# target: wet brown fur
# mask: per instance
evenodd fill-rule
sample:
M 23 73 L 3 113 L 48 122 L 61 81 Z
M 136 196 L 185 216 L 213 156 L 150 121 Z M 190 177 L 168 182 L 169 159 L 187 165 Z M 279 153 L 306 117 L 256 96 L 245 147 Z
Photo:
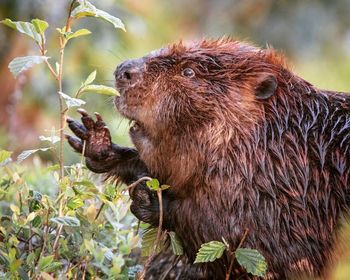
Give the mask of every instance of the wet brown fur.
M 315 275 L 321 274 L 324 266 L 329 260 L 336 229 L 349 208 L 350 136 L 350 98 L 347 94 L 320 90 L 291 72 L 281 56 L 271 49 L 263 50 L 244 43 L 227 39 L 213 41 L 209 40 L 187 45 L 182 43 L 171 46 L 145 57 L 145 69 L 141 83 L 130 89 L 116 101 L 117 109 L 128 118 L 137 120 L 141 125 L 141 130 L 131 134 L 134 144 L 152 176 L 157 177 L 161 183 L 171 185 L 172 201 L 166 214 L 167 226 L 178 234 L 183 241 L 186 255 L 192 262 L 200 245 L 208 241 L 225 239 L 235 249 L 247 228 L 249 232 L 243 246 L 259 250 L 267 259 L 270 277 L 284 279 L 300 272 Z M 265 78 L 272 75 L 277 79 L 278 87 L 274 95 L 265 100 L 258 100 L 255 95 L 256 89 Z M 208 274 L 208 279 L 223 279 L 229 259 L 225 256 L 216 262 L 202 266 Z M 197 75 L 190 79 L 182 76 L 181 71 L 187 67 L 193 68 Z

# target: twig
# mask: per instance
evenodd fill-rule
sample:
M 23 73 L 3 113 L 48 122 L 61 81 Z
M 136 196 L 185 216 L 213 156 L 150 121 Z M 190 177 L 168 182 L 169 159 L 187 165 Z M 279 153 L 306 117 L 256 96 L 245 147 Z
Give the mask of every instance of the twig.
M 153 179 L 150 177 L 144 176 L 146 177 L 143 177 L 139 179 L 133 183 L 129 185 L 128 184 L 127 190 L 132 190 L 131 193 L 133 190 L 133 188 L 140 183 L 144 181 L 149 181 Z
M 144 280 L 146 275 L 147 269 L 149 265 L 153 259 L 155 255 L 160 244 L 161 237 L 162 233 L 163 219 L 163 213 L 162 194 L 162 190 L 160 189 L 157 190 L 157 195 L 159 203 L 159 223 L 157 233 L 156 241 L 152 252 L 146 261 L 144 265 L 143 271 L 141 273 L 139 277 L 139 280 Z
M 64 133 L 63 129 L 65 124 L 65 114 L 67 110 L 64 106 L 64 101 L 62 97 L 58 94 L 59 99 L 60 117 L 60 138 L 59 161 L 60 169 L 59 178 L 63 180 L 64 174 L 64 157 L 63 153 L 64 143 Z M 63 72 L 64 54 L 65 46 L 67 41 L 62 35 L 60 38 L 60 60 L 59 67 L 57 75 L 58 81 L 58 93 L 63 91 L 62 82 Z M 56 258 L 58 257 L 57 250 L 59 242 L 60 235 L 64 226 L 58 224 L 57 229 L 57 235 L 54 242 L 53 247 L 53 252 Z M 70 29 L 71 13 L 76 0 L 72 0 L 68 13 L 67 19 L 65 27 L 65 32 L 68 32 Z M 60 217 L 63 216 L 64 199 L 61 199 L 59 207 L 58 214 Z
M 226 274 L 225 280 L 229 280 L 230 279 L 230 275 L 231 275 L 235 259 L 235 252 L 230 252 L 231 259 L 230 263 L 229 268 Z M 237 248 L 236 249 L 236 250 L 241 247 L 246 238 L 249 231 L 250 230 L 246 229 L 244 234 Z

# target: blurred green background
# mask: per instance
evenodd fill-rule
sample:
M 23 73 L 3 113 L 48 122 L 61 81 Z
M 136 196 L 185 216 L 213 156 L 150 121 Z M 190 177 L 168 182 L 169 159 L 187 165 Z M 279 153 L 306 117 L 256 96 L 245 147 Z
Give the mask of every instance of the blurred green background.
M 114 29 L 111 25 L 101 21 L 85 18 L 76 23 L 75 28 L 84 27 L 92 31 L 92 35 L 72 40 L 67 47 L 64 71 L 64 92 L 71 95 L 78 89 L 82 81 L 95 69 L 97 70 L 97 83 L 114 86 L 113 72 L 118 63 L 126 59 L 143 55 L 152 50 L 182 39 L 186 41 L 211 37 L 217 38 L 225 35 L 242 40 L 246 40 L 261 47 L 272 46 L 287 56 L 291 69 L 296 73 L 320 88 L 350 92 L 350 0 L 292 0 L 235 0 L 167 0 L 96 0 L 91 2 L 99 8 L 119 18 L 125 23 L 127 32 Z M 59 124 L 58 103 L 55 84 L 44 65 L 38 65 L 15 80 L 9 71 L 7 65 L 14 57 L 38 53 L 36 46 L 28 38 L 0 24 L 0 148 L 18 152 L 45 146 L 38 138 L 40 134 L 49 136 L 53 128 L 57 129 Z M 49 21 L 50 27 L 63 27 L 69 0 L 0 0 L 0 19 L 9 18 L 15 20 L 28 21 L 33 18 L 40 18 Z M 86 104 L 84 108 L 90 112 L 99 111 L 112 131 L 114 141 L 129 146 L 128 123 L 117 114 L 112 103 L 112 99 L 101 95 L 85 95 Z M 55 28 L 47 30 L 49 56 L 56 60 L 58 56 L 58 40 Z M 80 159 L 66 145 L 66 153 L 67 165 Z M 78 117 L 72 109 L 68 115 Z M 350 271 L 349 265 L 341 268 Z
M 117 64 L 125 59 L 140 56 L 152 50 L 177 41 L 226 36 L 249 41 L 261 47 L 271 45 L 286 55 L 290 63 L 291 69 L 320 88 L 331 89 L 339 91 L 350 91 L 350 0 L 320 0 L 296 1 L 248 0 L 243 1 L 215 0 L 168 0 L 101 0 L 92 2 L 98 7 L 123 20 L 126 26 L 127 32 L 115 29 L 109 24 L 102 21 L 85 18 L 76 23 L 75 28 L 82 27 L 90 29 L 94 34 L 71 41 L 67 48 L 64 76 L 64 92 L 71 95 L 90 72 L 97 69 L 97 83 L 113 86 L 113 72 Z M 54 82 L 43 65 L 35 66 L 32 70 L 16 80 L 10 74 L 7 65 L 14 57 L 29 54 L 37 54 L 36 46 L 29 39 L 0 24 L 0 148 L 19 151 L 39 146 L 38 135 L 50 135 L 49 130 L 58 126 L 58 103 Z M 7 18 L 25 21 L 35 18 L 42 18 L 48 21 L 51 27 L 63 27 L 68 1 L 38 0 L 0 0 L 0 19 Z M 128 124 L 120 119 L 114 109 L 111 99 L 100 95 L 86 95 L 86 109 L 91 112 L 96 111 L 101 113 L 112 130 L 115 139 L 123 144 L 128 143 L 127 131 Z M 57 60 L 58 40 L 55 28 L 47 30 L 49 41 L 49 56 Z M 69 151 L 66 155 L 71 162 L 76 160 Z M 78 117 L 74 112 L 69 114 Z

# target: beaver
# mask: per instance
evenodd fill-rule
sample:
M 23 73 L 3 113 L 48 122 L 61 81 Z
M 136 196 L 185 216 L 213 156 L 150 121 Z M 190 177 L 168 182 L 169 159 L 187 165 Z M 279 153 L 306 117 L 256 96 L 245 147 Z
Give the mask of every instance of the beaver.
M 85 111 L 81 111 L 83 124 L 68 118 L 68 125 L 78 138 L 67 135 L 69 144 L 78 152 L 82 152 L 82 140 L 86 141 L 85 155 L 87 167 L 96 173 L 104 173 L 129 185 L 145 175 L 158 178 L 160 182 L 172 186 L 163 192 L 164 220 L 163 229 L 175 231 L 182 241 L 186 258 L 192 263 L 201 244 L 224 238 L 231 248 L 236 248 L 247 231 L 242 247 L 257 249 L 268 262 L 268 279 L 286 279 L 302 273 L 311 276 L 322 275 L 326 264 L 333 258 L 331 252 L 339 225 L 349 212 L 350 198 L 350 96 L 343 93 L 319 89 L 290 71 L 283 56 L 271 48 L 261 49 L 246 43 L 230 39 L 219 39 L 188 43 L 178 43 L 153 52 L 141 58 L 128 60 L 120 64 L 115 71 L 116 87 L 121 95 L 115 98 L 116 109 L 125 117 L 132 121 L 130 136 L 136 148 L 126 148 L 112 143 L 108 129 L 99 114 L 95 122 Z M 139 219 L 157 227 L 159 218 L 159 207 L 157 197 L 141 182 L 131 194 L 132 201 L 131 210 Z M 198 264 L 206 279 L 224 279 L 230 259 L 226 252 L 223 257 L 212 263 Z M 232 277 L 236 277 L 239 270 L 233 269 Z

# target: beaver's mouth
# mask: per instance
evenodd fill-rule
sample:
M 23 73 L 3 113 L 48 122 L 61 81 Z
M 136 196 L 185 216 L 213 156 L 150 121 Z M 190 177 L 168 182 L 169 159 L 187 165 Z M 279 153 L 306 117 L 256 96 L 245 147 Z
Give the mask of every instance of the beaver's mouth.
M 141 130 L 142 130 L 143 126 L 142 126 L 141 122 L 138 121 L 134 119 L 130 119 L 129 121 L 130 129 L 129 129 L 131 133 L 135 133 Z

